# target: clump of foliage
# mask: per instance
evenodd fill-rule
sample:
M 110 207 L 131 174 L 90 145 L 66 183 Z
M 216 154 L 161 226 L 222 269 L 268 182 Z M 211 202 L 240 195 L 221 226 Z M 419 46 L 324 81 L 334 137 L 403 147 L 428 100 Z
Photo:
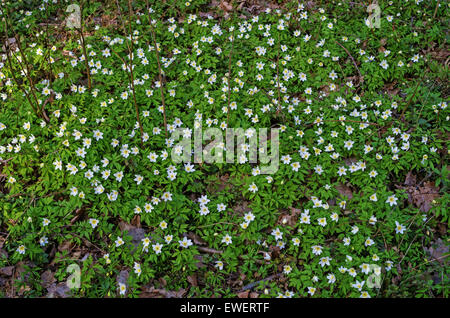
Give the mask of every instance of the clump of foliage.
M 207 1 L 116 1 L 105 5 L 91 0 L 81 2 L 82 32 L 61 28 L 68 2 L 44 1 L 37 9 L 24 1 L 2 2 L 2 57 L 0 65 L 0 268 L 15 267 L 10 278 L 20 296 L 57 295 L 72 273 L 66 268 L 73 263 L 80 267 L 80 286 L 61 294 L 86 297 L 169 295 L 190 297 L 237 296 L 250 291 L 258 297 L 448 297 L 448 269 L 445 250 L 448 240 L 448 119 L 446 79 L 447 69 L 439 58 L 446 49 L 444 36 L 446 3 L 437 1 L 382 1 L 379 28 L 368 28 L 366 3 L 355 1 L 286 2 L 283 7 L 252 12 L 226 4 L 207 14 Z M 280 169 L 273 175 L 260 175 L 260 166 L 248 163 L 248 157 L 231 164 L 172 163 L 170 155 L 176 142 L 169 137 L 176 127 L 191 135 L 196 123 L 205 127 L 254 129 L 272 127 L 280 128 Z

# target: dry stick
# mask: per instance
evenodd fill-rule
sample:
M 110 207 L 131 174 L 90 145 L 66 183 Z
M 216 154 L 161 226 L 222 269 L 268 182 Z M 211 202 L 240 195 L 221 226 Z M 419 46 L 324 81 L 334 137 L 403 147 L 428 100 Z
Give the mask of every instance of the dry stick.
M 277 109 L 276 114 L 280 114 L 279 113 L 281 109 L 281 98 L 280 89 L 279 72 L 279 60 L 280 42 L 280 36 L 278 32 L 278 41 L 277 58 L 277 66 L 276 64 L 277 70 L 277 85 L 278 101 L 278 105 Z
M 13 78 L 20 90 L 22 90 L 28 101 L 33 110 L 39 118 L 38 108 L 38 104 L 36 108 L 34 106 L 30 96 L 28 93 L 22 86 L 17 79 L 15 75 L 15 74 L 11 60 L 10 53 L 11 55 L 11 48 L 8 40 L 5 47 L 6 49 L 6 53 L 8 62 L 11 72 Z M 5 20 L 5 31 L 6 39 L 8 39 L 8 29 L 7 26 L 6 17 Z M 23 72 L 25 73 L 23 68 L 21 64 L 19 63 L 20 66 Z
M 46 52 L 44 55 L 45 59 L 47 62 L 50 69 L 50 75 L 48 79 L 49 81 L 48 86 L 51 87 L 52 87 L 53 77 L 53 68 L 51 63 L 50 62 L 50 58 L 49 39 L 49 32 L 48 34 L 49 25 L 48 21 L 49 17 L 50 16 L 46 15 L 46 20 L 47 18 L 46 25 L 46 31 L 45 44 L 44 44 L 47 51 Z M 44 113 L 44 108 L 49 99 L 47 99 L 46 102 L 43 103 L 41 108 L 41 112 Z M 48 9 L 48 5 L 47 3 L 46 9 Z M 50 97 L 51 99 L 51 94 Z
M 262 282 L 269 281 L 282 275 L 283 274 L 279 273 L 270 276 L 264 279 L 260 280 L 256 282 L 251 283 L 245 286 L 241 289 L 241 292 L 247 290 L 252 289 L 257 286 L 258 286 L 258 284 Z
M 51 50 L 49 48 L 49 25 L 48 21 L 49 17 L 47 14 L 46 29 L 46 33 L 45 44 L 47 51 L 48 54 L 45 54 L 45 55 L 48 65 L 50 69 L 49 86 L 52 86 L 53 78 L 53 70 L 52 65 L 50 62 L 50 52 Z M 48 5 L 47 3 L 47 7 L 48 9 Z
M 131 23 L 132 11 L 131 0 L 128 1 L 129 13 L 129 32 L 131 49 L 129 46 L 129 50 L 130 68 L 130 73 L 131 79 L 130 81 L 132 89 L 135 108 L 137 118 L 140 129 L 141 135 L 141 143 L 143 146 L 143 134 L 144 136 L 143 127 L 140 118 L 138 105 L 137 105 L 135 89 L 134 84 L 134 80 L 132 56 L 133 52 L 133 38 L 131 30 Z
M 224 251 L 216 250 L 211 248 L 205 247 L 200 247 L 202 246 L 198 247 L 198 250 L 202 252 L 213 254 L 222 254 L 223 252 Z
M 134 80 L 132 55 L 133 53 L 133 38 L 131 32 L 131 4 L 128 0 L 129 12 L 129 33 L 131 45 L 128 42 L 128 36 L 127 39 L 127 45 L 129 56 L 130 64 L 125 62 L 125 66 L 129 71 L 129 80 L 132 91 L 134 105 L 135 107 L 136 115 L 140 130 L 141 136 L 141 144 L 143 147 L 143 127 L 140 119 L 139 110 L 136 99 L 135 94 Z M 120 7 L 118 0 L 116 0 L 116 4 L 118 9 L 124 33 L 125 34 L 127 33 L 121 12 Z
M 343 48 L 351 59 L 354 65 L 358 72 L 359 76 L 359 81 L 358 86 L 361 82 L 361 80 L 362 76 L 360 71 L 356 63 L 356 62 L 353 57 L 346 48 L 337 41 L 335 41 L 337 44 Z
M 31 72 L 27 58 L 23 51 L 22 51 L 20 39 L 13 29 L 12 30 L 15 39 L 22 59 L 25 64 L 26 68 L 26 72 L 24 69 L 21 62 L 19 60 L 19 65 L 27 78 L 30 84 L 30 89 L 36 103 L 36 109 L 39 110 L 39 104 L 34 83 L 30 75 L 32 73 Z M 7 11 L 6 13 L 5 24 L 5 30 L 6 38 L 8 38 L 7 29 L 7 20 L 9 20 L 9 15 Z M 41 112 L 41 116 L 49 123 L 49 119 L 46 115 L 43 108 L 42 108 Z M 5 13 L 3 10 L 1 12 Z M 13 71 L 12 68 L 11 71 Z
M 333 120 L 329 119 L 331 120 L 324 120 L 321 122 L 348 122 L 364 124 L 379 126 L 380 126 L 379 124 L 370 122 L 357 121 L 353 120 Z M 311 123 L 307 125 L 306 124 L 306 128 L 311 126 L 319 124 L 320 123 Z
M 267 98 L 271 100 L 272 98 L 273 100 L 273 96 L 269 95 L 267 91 L 264 88 L 258 87 L 258 85 L 252 81 L 248 79 L 244 82 L 252 84 L 253 85 L 258 88 L 258 90 L 265 94 Z
M 83 12 L 82 14 L 83 8 L 81 8 L 80 21 L 80 29 L 77 30 L 79 33 L 84 56 L 85 64 L 88 80 L 88 87 L 89 91 L 90 91 L 92 87 L 90 74 L 90 70 L 86 48 L 84 36 L 83 31 Z
M 434 20 L 437 14 L 438 9 L 440 4 L 440 0 L 438 0 L 437 3 L 436 7 L 435 8 L 434 15 L 433 13 L 433 18 Z
M 405 230 L 409 230 L 416 218 L 421 212 L 424 213 L 421 211 L 419 210 L 414 216 L 411 221 L 407 229 Z M 403 236 L 398 245 L 399 250 L 401 247 L 401 245 L 405 238 L 405 236 Z M 428 219 L 424 224 L 425 226 L 434 216 L 434 215 Z M 414 242 L 415 238 L 415 236 L 413 240 Z M 416 235 L 417 237 L 417 234 Z M 412 245 L 412 242 L 411 243 Z M 401 264 L 401 261 L 400 262 Z
M 229 56 L 228 67 L 228 75 L 227 80 L 228 88 L 227 92 L 228 94 L 227 99 L 228 103 L 227 108 L 227 128 L 229 124 L 230 112 L 230 104 L 231 84 L 231 68 L 232 54 L 234 49 L 234 45 L 235 39 L 234 34 L 235 32 L 233 28 L 232 39 L 231 44 L 232 42 L 232 44 Z
M 423 75 L 421 79 L 418 83 L 413 94 L 406 105 L 405 106 L 400 116 L 400 119 L 404 117 L 403 116 L 406 110 L 410 104 L 417 91 L 418 87 L 423 80 L 424 80 L 426 73 L 427 75 L 428 70 L 426 70 Z M 385 128 L 388 129 L 393 125 L 394 121 L 393 120 L 386 126 L 382 126 L 378 129 L 378 133 L 383 127 L 387 127 Z
M 405 253 L 402 258 L 398 264 L 401 264 L 403 260 L 404 260 L 412 245 L 419 233 L 418 233 L 414 236 L 413 240 L 410 243 Z M 409 229 L 414 221 L 415 217 L 416 219 L 417 214 L 416 214 L 408 227 L 408 229 Z M 425 226 L 432 218 L 433 220 L 434 215 L 428 219 L 424 224 L 423 226 Z M 403 242 L 404 235 L 399 245 L 399 249 L 401 247 L 401 243 Z M 418 214 L 420 212 L 419 210 Z
M 418 97 L 420 101 L 422 104 L 422 106 L 417 117 L 418 117 L 417 119 L 416 126 L 418 126 L 418 125 L 422 111 L 423 111 L 425 104 L 422 98 L 420 96 Z M 434 81 L 433 80 L 433 84 L 432 88 L 429 90 L 427 96 L 423 99 L 427 100 L 428 97 L 431 92 L 431 89 L 432 89 L 436 88 L 435 87 L 436 82 Z M 438 115 L 439 117 L 439 112 Z
M 288 23 L 290 26 L 294 24 L 294 22 L 296 23 L 296 27 L 300 29 L 302 31 L 300 32 L 306 33 L 306 31 L 301 27 L 300 23 L 299 14 L 300 12 L 296 10 L 295 9 L 294 16 L 294 17 L 288 21 Z
M 405 115 L 406 110 L 409 106 L 411 104 L 412 100 L 415 96 L 418 88 L 422 81 L 423 80 L 419 81 L 418 82 L 416 86 L 413 94 L 408 101 L 408 102 L 403 109 L 401 115 L 400 114 L 400 119 L 404 118 L 404 113 Z
M 107 44 L 109 49 L 122 61 L 126 68 L 130 67 L 128 65 L 128 64 L 125 59 L 122 58 L 109 44 L 108 42 Z M 140 124 L 140 118 L 138 113 L 138 109 L 136 109 L 137 113 L 138 121 Z M 135 109 L 137 104 L 136 102 L 135 95 L 133 94 L 134 101 L 135 105 Z M 127 71 L 127 74 L 130 81 L 130 76 Z M 141 130 L 141 134 L 143 135 L 143 130 Z M 140 129 L 142 126 L 143 125 L 140 125 Z M 97 46 L 96 47 L 99 49 Z M 141 141 L 142 143 L 142 140 Z
M 161 98 L 163 109 L 164 125 L 166 138 L 168 137 L 167 128 L 166 110 L 164 94 L 163 88 L 162 73 L 158 48 L 156 40 L 156 34 L 151 21 L 151 18 L 149 10 L 148 0 L 146 0 L 146 5 L 149 23 L 152 35 L 157 62 L 159 77 L 160 88 Z
M 26 68 L 26 72 L 24 71 L 25 74 L 27 78 L 30 83 L 30 88 L 32 95 L 33 95 L 36 102 L 36 104 L 39 110 L 39 104 L 35 89 L 35 86 L 33 81 L 30 75 L 31 73 L 28 62 L 25 55 L 22 51 L 18 36 L 15 34 L 16 41 L 18 45 L 19 51 L 21 56 L 24 61 Z M 22 69 L 23 69 L 21 63 L 19 63 Z M 42 116 L 43 114 L 43 109 L 41 112 Z
M 216 222 L 218 223 L 209 224 L 201 226 L 196 227 L 199 228 L 203 228 L 213 226 L 220 224 L 227 224 L 237 226 L 235 223 L 225 222 Z
M 30 96 L 28 93 L 22 86 L 18 81 L 15 76 L 13 68 L 9 54 L 9 46 L 7 49 L 7 58 L 11 71 L 13 78 L 20 90 L 22 90 L 22 91 L 26 97 L 30 105 L 37 116 L 39 117 L 39 114 L 37 110 L 34 106 Z
M 419 268 L 419 267 L 428 263 L 430 263 L 441 260 L 441 259 L 445 259 L 446 257 L 450 256 L 450 254 L 446 254 L 446 255 L 441 256 L 437 258 L 432 259 L 428 261 L 422 263 L 416 266 L 409 271 L 410 272 L 414 271 Z M 408 280 L 407 278 L 406 282 Z M 413 278 L 415 277 L 414 275 Z

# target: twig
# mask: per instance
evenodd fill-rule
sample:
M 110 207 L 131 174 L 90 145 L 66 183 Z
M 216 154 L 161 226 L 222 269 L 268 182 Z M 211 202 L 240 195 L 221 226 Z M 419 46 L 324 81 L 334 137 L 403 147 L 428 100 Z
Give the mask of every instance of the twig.
M 409 246 L 406 251 L 404 255 L 400 261 L 399 264 L 401 264 L 401 263 L 406 256 L 411 246 L 415 240 L 418 234 L 415 235 L 415 236 L 409 245 Z M 421 211 L 419 210 L 413 218 L 408 227 L 407 230 L 409 230 L 412 224 L 418 215 Z M 401 245 L 405 237 L 404 235 L 398 246 L 399 250 L 401 247 Z M 424 227 L 434 216 L 434 215 L 428 219 L 424 224 Z
M 437 14 L 438 9 L 440 4 L 440 0 L 438 0 L 437 3 L 436 7 L 435 8 L 434 15 L 433 13 L 433 18 L 434 20 Z
M 232 44 L 229 56 L 228 67 L 228 78 L 227 76 L 228 91 L 227 102 L 228 100 L 227 111 L 227 128 L 229 124 L 230 112 L 230 103 L 231 83 L 231 67 L 232 55 L 234 47 L 234 43 L 235 39 L 234 34 L 234 30 L 233 28 L 232 40 Z
M 372 125 L 376 126 L 380 126 L 380 125 L 376 123 L 360 121 L 350 120 L 333 120 L 329 119 L 331 120 L 322 120 L 320 123 L 327 122 L 348 122 L 364 124 Z M 319 124 L 319 123 L 311 123 L 305 126 L 307 128 L 311 126 Z
M 20 39 L 18 35 L 15 32 L 13 28 L 11 28 L 12 31 L 17 44 L 18 49 L 22 59 L 25 64 L 26 72 L 24 69 L 21 61 L 17 61 L 20 67 L 28 80 L 30 84 L 30 89 L 36 103 L 36 111 L 35 111 L 37 115 L 42 117 L 46 122 L 50 121 L 44 110 L 44 105 L 41 109 L 39 106 L 39 102 L 36 93 L 36 89 L 33 81 L 31 77 L 31 72 L 29 64 L 25 54 L 22 49 Z M 7 11 L 5 12 L 2 8 L 2 14 L 5 20 L 5 31 L 6 39 L 8 39 L 8 21 L 10 21 L 9 15 Z M 18 85 L 18 82 L 14 76 L 14 72 L 11 61 L 9 60 L 11 71 L 16 82 Z M 8 42 L 8 47 L 10 52 L 10 47 Z M 41 110 L 39 115 L 38 110 Z M 15 56 L 17 60 L 19 59 Z M 29 102 L 30 102 L 31 98 L 30 97 Z
M 278 32 L 278 39 L 277 58 L 277 66 L 276 64 L 277 70 L 276 68 L 277 74 L 277 86 L 278 102 L 276 114 L 280 114 L 279 113 L 281 109 L 281 98 L 280 89 L 279 70 L 279 61 L 280 43 L 280 36 Z
M 198 250 L 202 252 L 213 254 L 221 254 L 224 252 L 222 251 L 206 247 L 198 247 Z
M 422 265 L 433 262 L 443 259 L 444 259 L 449 256 L 450 256 L 450 254 L 446 254 L 446 255 L 441 256 L 437 258 L 435 258 L 429 261 L 424 262 L 418 265 L 412 269 L 411 269 L 410 273 L 411 272 L 415 270 L 421 266 Z
M 241 292 L 247 290 L 251 289 L 258 285 L 259 283 L 272 280 L 276 278 L 277 278 L 283 274 L 281 273 L 277 273 L 279 274 L 274 274 L 264 279 L 254 282 L 251 283 L 245 286 L 241 289 Z
M 80 28 L 76 30 L 79 32 L 81 44 L 82 46 L 85 63 L 86 70 L 88 79 L 88 90 L 90 91 L 92 87 L 91 79 L 90 74 L 90 68 L 89 66 L 87 53 L 84 36 L 83 31 L 83 6 L 80 11 Z
M 215 223 L 205 225 L 196 227 L 199 228 L 203 228 L 213 226 L 220 224 L 227 224 L 237 226 L 235 223 L 227 222 L 219 222 Z
M 129 76 L 128 74 L 130 84 L 132 91 L 134 105 L 137 119 L 140 130 L 141 136 L 141 144 L 143 147 L 143 127 L 140 119 L 139 110 L 137 103 L 134 84 L 133 63 L 133 38 L 131 30 L 131 11 L 132 9 L 131 4 L 131 0 L 128 1 L 129 17 L 129 30 L 130 44 L 127 36 L 127 45 L 129 56 L 130 63 L 129 64 L 125 62 L 125 66 L 129 71 Z M 119 2 L 116 0 L 116 3 L 118 10 L 124 33 L 126 36 L 126 30 L 124 21 L 122 16 Z
M 148 17 L 148 21 L 150 28 L 154 45 L 155 53 L 156 56 L 159 75 L 160 90 L 161 96 L 161 100 L 163 108 L 164 126 L 166 139 L 168 136 L 167 127 L 166 108 L 164 95 L 163 86 L 162 75 L 162 71 L 160 63 L 160 59 L 159 55 L 158 46 L 156 40 L 156 34 L 152 24 L 149 8 L 148 0 L 146 0 L 146 5 Z
M 358 67 L 354 58 L 353 57 L 346 48 L 337 41 L 335 41 L 337 44 L 343 48 L 351 59 L 354 65 L 358 72 L 359 76 L 359 81 L 358 86 L 361 82 L 362 76 L 360 71 Z
M 143 127 L 140 118 L 138 105 L 137 105 L 135 89 L 134 84 L 133 63 L 132 57 L 133 51 L 133 36 L 131 30 L 131 23 L 132 11 L 131 0 L 128 0 L 129 14 L 129 33 L 131 45 L 131 49 L 129 49 L 130 63 L 130 71 L 131 79 L 130 81 L 132 89 L 135 108 L 138 123 L 140 128 L 141 138 L 141 144 L 143 144 L 143 134 L 144 136 Z
M 433 175 L 433 172 L 431 172 L 427 174 L 422 180 L 418 185 L 417 183 L 417 187 L 420 187 L 425 180 L 426 180 Z
M 404 115 L 406 110 L 411 103 L 413 98 L 414 98 L 417 92 L 417 90 L 422 81 L 423 80 L 419 81 L 418 82 L 413 93 L 413 95 L 412 95 L 403 109 L 401 115 L 400 114 L 400 119 L 404 118 Z
M 38 117 L 43 115 L 38 113 L 39 106 L 36 98 L 36 107 L 34 106 L 30 96 L 28 93 L 19 82 L 16 78 L 11 59 L 11 48 L 9 42 L 10 41 L 7 41 L 6 45 L 5 46 L 7 59 L 11 72 L 13 78 L 20 90 L 22 90 L 34 112 L 35 112 Z M 5 16 L 5 35 L 8 40 L 8 38 L 8 32 L 7 19 Z M 27 77 L 29 73 L 25 71 L 22 66 L 20 62 L 19 65 L 24 73 L 27 73 Z M 19 42 L 18 45 L 20 46 Z

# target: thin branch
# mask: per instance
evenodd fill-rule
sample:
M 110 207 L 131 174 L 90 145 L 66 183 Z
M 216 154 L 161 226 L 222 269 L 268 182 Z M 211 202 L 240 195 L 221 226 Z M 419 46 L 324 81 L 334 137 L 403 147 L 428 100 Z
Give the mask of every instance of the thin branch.
M 11 28 L 12 31 L 17 44 L 18 49 L 22 59 L 25 64 L 26 73 L 22 65 L 22 62 L 19 61 L 19 65 L 28 80 L 30 84 L 30 89 L 33 96 L 35 100 L 36 104 L 36 114 L 41 117 L 49 123 L 49 119 L 46 115 L 43 107 L 40 109 L 35 86 L 30 74 L 32 74 L 25 54 L 22 50 L 20 39 L 18 35 L 15 32 L 13 28 Z M 6 39 L 9 39 L 8 32 L 8 21 L 10 21 L 9 13 L 2 8 L 2 14 L 4 18 L 5 24 L 5 31 Z M 11 61 L 9 60 L 10 65 L 12 74 L 14 72 Z M 31 105 L 31 98 L 28 99 Z M 37 111 L 40 110 L 40 115 Z M 17 79 L 15 83 L 18 83 Z M 10 49 L 9 45 L 8 46 Z M 14 78 L 14 73 L 13 75 Z
M 403 109 L 401 115 L 400 114 L 400 119 L 404 118 L 404 114 L 405 114 L 407 108 L 408 108 L 416 94 L 419 86 L 421 84 L 422 80 L 420 82 L 419 80 L 416 86 L 412 96 L 409 99 L 407 103 Z
M 364 124 L 372 125 L 376 126 L 380 126 L 380 125 L 376 123 L 360 121 L 350 120 L 333 120 L 329 119 L 331 120 L 324 120 L 319 123 L 311 123 L 307 125 L 306 124 L 306 128 L 311 126 L 319 124 L 325 122 L 348 122 Z
M 235 32 L 233 28 L 233 32 L 231 36 L 232 37 L 231 44 L 231 48 L 229 56 L 228 67 L 227 85 L 228 87 L 227 94 L 228 92 L 227 101 L 228 101 L 227 108 L 227 128 L 229 124 L 230 112 L 230 104 L 231 84 L 231 70 L 232 54 L 234 49 L 234 45 L 235 39 L 234 34 Z
M 213 254 L 222 254 L 223 252 L 224 251 L 216 250 L 211 248 L 205 247 L 198 247 L 198 250 L 202 252 Z
M 357 65 L 355 60 L 348 50 L 342 45 L 337 41 L 335 41 L 339 46 L 343 48 L 351 59 L 354 65 L 358 72 L 359 76 L 359 81 L 358 86 L 361 82 L 362 76 L 360 71 Z
M 258 283 L 269 281 L 274 279 L 277 278 L 283 274 L 279 273 L 270 276 L 266 278 L 249 284 L 245 286 L 241 289 L 241 292 L 244 291 L 252 289 L 257 286 L 260 284 Z
M 35 106 L 34 106 L 30 96 L 28 93 L 19 82 L 16 78 L 11 59 L 11 49 L 8 39 L 7 42 L 5 46 L 8 63 L 10 68 L 11 72 L 13 78 L 20 90 L 22 90 L 28 101 L 33 110 L 39 118 L 40 114 L 38 112 L 39 107 L 37 103 L 35 108 Z M 5 16 L 5 34 L 7 40 L 8 38 L 8 32 L 7 19 Z M 19 65 L 24 73 L 26 73 L 23 68 L 20 62 Z
M 280 88 L 279 69 L 279 62 L 280 44 L 280 36 L 278 32 L 278 39 L 277 58 L 277 66 L 276 64 L 277 70 L 277 88 L 278 100 L 278 104 L 276 113 L 278 114 L 280 112 L 281 108 L 281 99 Z
M 433 16 L 433 18 L 434 20 L 437 14 L 438 9 L 440 5 L 440 0 L 437 1 L 437 2 Z
M 129 15 L 129 39 L 127 35 L 127 45 L 129 56 L 130 63 L 125 63 L 126 68 L 129 70 L 129 80 L 132 91 L 134 105 L 137 119 L 140 130 L 141 136 L 141 144 L 143 147 L 143 127 L 140 118 L 139 112 L 139 108 L 137 104 L 135 89 L 134 85 L 133 62 L 133 39 L 131 29 L 131 0 L 128 1 Z M 127 32 L 126 30 L 124 21 L 122 16 L 119 2 L 116 0 L 116 4 L 119 12 L 120 19 L 122 23 L 122 26 L 125 36 Z M 131 44 L 128 42 L 130 40 Z
M 159 75 L 160 90 L 163 109 L 164 125 L 166 139 L 168 136 L 167 127 L 166 108 L 164 95 L 163 86 L 162 75 L 162 71 L 160 63 L 160 59 L 159 55 L 158 46 L 156 40 L 156 35 L 152 22 L 150 14 L 148 0 L 146 0 L 146 5 L 148 17 L 148 20 L 152 36 L 156 56 Z
M 89 92 L 92 88 L 92 86 L 90 74 L 90 70 L 87 53 L 83 31 L 83 23 L 84 25 L 83 16 L 83 6 L 80 11 L 80 29 L 77 29 L 78 33 L 79 32 L 81 44 L 82 46 L 85 63 L 86 70 L 88 79 L 88 86 Z

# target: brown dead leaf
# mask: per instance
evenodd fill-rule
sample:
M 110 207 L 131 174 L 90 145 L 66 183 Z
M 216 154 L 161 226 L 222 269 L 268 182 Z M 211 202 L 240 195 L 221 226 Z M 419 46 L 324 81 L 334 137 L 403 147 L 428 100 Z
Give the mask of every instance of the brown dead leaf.
M 41 277 L 42 285 L 44 288 L 49 288 L 52 284 L 56 282 L 56 279 L 54 278 L 54 274 L 52 271 L 48 270 L 43 273 L 42 273 Z
M 425 247 L 424 249 L 431 258 L 436 260 L 440 263 L 446 263 L 449 261 L 444 256 L 449 253 L 449 246 L 443 242 L 441 238 L 440 238 L 436 241 L 431 243 L 433 244 L 428 248 Z
M 142 293 L 138 296 L 141 298 L 182 298 L 186 292 L 186 290 L 184 289 L 180 289 L 177 291 L 168 291 L 164 289 L 156 289 L 152 286 L 150 287 L 144 287 Z
M 75 210 L 75 216 L 71 219 L 70 224 L 71 225 L 73 225 L 83 214 L 83 213 L 81 208 L 79 208 Z
M 63 243 L 58 246 L 58 251 L 62 252 L 65 251 L 70 251 L 71 249 L 72 243 L 69 241 L 64 241 Z
M 50 286 L 47 288 L 48 294 L 45 296 L 48 298 L 56 298 L 54 297 L 62 298 L 66 298 L 71 297 L 71 291 L 70 289 L 65 282 L 62 282 L 57 285 L 54 283 Z
M 186 290 L 185 289 L 181 289 L 177 291 L 162 291 L 162 293 L 165 297 L 170 298 L 179 298 L 183 297 L 183 296 L 186 292 Z
M 7 287 L 10 280 L 2 277 L 0 275 L 0 289 L 2 290 L 4 290 L 11 289 Z M 9 297 L 8 293 L 6 296 L 7 297 Z M 10 296 L 13 297 L 13 296 L 14 295 Z
M 383 90 L 387 92 L 388 95 L 393 96 L 398 95 L 400 91 L 400 89 L 397 84 L 398 84 L 397 81 L 393 81 L 395 82 L 389 83 L 384 85 Z
M 358 159 L 354 157 L 349 157 L 351 158 L 346 158 L 344 159 L 344 163 L 349 166 L 358 162 Z
M 351 189 L 347 186 L 341 183 L 340 183 L 335 187 L 337 191 L 338 191 L 341 196 L 344 196 L 348 198 L 349 200 L 353 198 L 353 193 Z
M 280 253 L 280 248 L 277 246 L 269 246 L 269 251 L 270 251 L 269 253 L 271 257 L 271 259 L 275 259 L 279 257 Z
M 330 89 L 329 85 L 324 85 L 320 87 L 320 90 L 324 96 L 325 97 L 327 97 L 330 93 Z
M 9 276 L 11 276 L 13 274 L 14 266 L 8 266 L 6 267 L 0 268 L 0 275 Z
M 79 259 L 81 255 L 81 251 L 82 250 L 78 249 L 72 253 L 71 256 L 73 259 Z
M 132 238 L 132 244 L 136 247 L 140 244 L 141 240 L 145 238 L 146 237 L 146 233 L 144 229 L 140 227 L 140 223 L 140 219 L 135 220 L 134 218 L 132 222 L 133 223 L 139 226 L 136 226 L 128 223 L 122 220 L 120 220 L 118 224 L 121 231 L 124 232 L 128 232 L 128 233 Z
M 447 227 L 445 223 L 438 223 L 437 226 L 437 228 L 441 236 L 443 236 L 447 234 L 448 232 Z
M 204 240 L 198 235 L 192 232 L 190 232 L 186 235 L 197 245 L 207 245 L 207 242 Z
M 220 5 L 219 6 L 221 9 L 227 12 L 229 12 L 233 10 L 233 6 L 226 1 L 221 1 Z
M 131 225 L 137 228 L 141 228 L 140 215 L 135 215 L 131 222 Z
M 192 285 L 190 286 L 197 287 L 198 285 L 197 276 L 198 275 L 195 274 L 191 275 L 187 277 L 187 281 Z
M 158 280 L 160 283 L 162 287 L 163 287 L 167 286 L 167 281 L 164 279 L 166 278 L 160 277 Z
M 208 19 L 206 18 L 210 17 L 216 17 L 216 15 L 213 11 L 210 11 L 206 12 L 199 12 L 199 17 L 204 18 Z
M 434 182 L 425 182 L 423 186 L 418 188 L 413 191 L 412 196 L 413 203 L 423 212 L 427 212 L 431 209 L 433 200 L 434 200 L 439 197 L 439 192 L 438 194 L 439 188 L 434 186 Z
M 416 183 L 416 176 L 412 174 L 412 171 L 409 171 L 406 176 L 405 179 L 404 184 L 408 186 L 414 186 Z
M 202 268 L 206 266 L 203 261 L 203 256 L 201 255 L 195 255 L 194 258 L 195 259 L 197 260 L 196 264 L 195 264 L 197 268 Z
M 117 277 L 117 282 L 120 283 L 127 285 L 128 278 L 129 276 L 129 272 L 127 270 L 123 270 L 121 271 L 120 271 L 118 276 Z
M 241 216 L 246 213 L 251 211 L 253 210 L 249 207 L 250 203 L 249 201 L 241 201 L 234 207 L 233 208 L 234 212 L 239 214 Z
M 207 190 L 212 193 L 220 192 L 231 187 L 231 186 L 228 181 L 229 179 L 229 175 L 227 174 L 223 174 L 225 175 L 217 175 L 217 179 L 213 182 L 209 183 L 207 186 Z
M 240 292 L 237 294 L 238 298 L 248 298 L 249 296 L 249 290 L 245 290 L 247 291 Z
M 20 296 L 24 296 L 22 295 L 26 292 L 29 292 L 31 289 L 29 285 L 22 285 L 19 289 L 17 293 Z
M 281 213 L 278 219 L 278 224 L 283 225 L 295 226 L 297 223 L 298 217 L 301 213 L 301 210 L 296 208 L 290 207 L 290 213 Z
M 251 292 L 249 296 L 251 297 L 249 298 L 259 298 L 259 294 L 255 292 Z
M 332 199 L 327 200 L 327 202 L 329 206 L 333 206 L 336 205 L 336 199 L 334 198 L 330 198 Z
M 120 229 L 122 232 L 126 231 L 130 231 L 132 229 L 136 227 L 122 220 L 120 220 L 118 224 Z

